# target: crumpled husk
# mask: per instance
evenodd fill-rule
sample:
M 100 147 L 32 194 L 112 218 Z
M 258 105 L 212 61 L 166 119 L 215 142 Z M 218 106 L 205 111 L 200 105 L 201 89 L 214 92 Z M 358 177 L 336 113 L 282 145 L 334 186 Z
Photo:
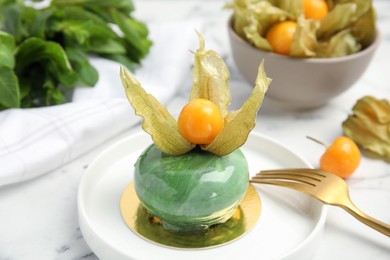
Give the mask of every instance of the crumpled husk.
M 368 155 L 373 155 L 374 157 L 378 157 L 390 163 L 390 105 L 389 101 L 384 99 L 380 100 L 370 96 L 365 96 L 357 101 L 357 102 L 352 109 L 353 114 L 349 116 L 342 124 L 344 134 L 353 140 L 368 152 Z

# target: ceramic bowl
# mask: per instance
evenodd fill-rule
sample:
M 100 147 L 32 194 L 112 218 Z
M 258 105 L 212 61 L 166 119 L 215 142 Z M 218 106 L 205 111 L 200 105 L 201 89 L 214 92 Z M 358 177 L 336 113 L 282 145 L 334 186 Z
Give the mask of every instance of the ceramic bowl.
M 267 92 L 267 96 L 273 99 L 281 102 L 285 105 L 292 108 L 308 108 L 317 107 L 325 104 L 330 100 L 348 89 L 356 83 L 368 66 L 380 42 L 380 35 L 378 31 L 375 39 L 371 45 L 357 53 L 346 56 L 334 58 L 313 58 L 299 59 L 273 53 L 256 48 L 236 34 L 232 27 L 232 17 L 227 24 L 232 54 L 238 70 L 249 83 L 254 85 L 260 63 L 263 59 L 265 63 L 265 70 L 268 76 L 272 78 L 272 82 Z
M 248 164 L 244 155 L 239 149 L 225 156 L 218 156 L 199 149 L 195 149 L 183 155 L 171 156 L 163 153 L 153 144 L 146 149 L 138 159 L 135 165 L 134 178 L 135 191 L 143 206 L 154 216 L 160 219 L 164 228 L 173 231 L 203 230 L 212 225 L 226 222 L 233 214 L 247 191 L 249 177 Z

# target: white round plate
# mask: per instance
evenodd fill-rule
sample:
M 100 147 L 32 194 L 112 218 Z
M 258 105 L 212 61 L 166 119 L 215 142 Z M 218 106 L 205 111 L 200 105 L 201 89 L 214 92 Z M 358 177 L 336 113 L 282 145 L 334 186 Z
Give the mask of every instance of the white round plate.
M 175 249 L 148 242 L 131 231 L 122 219 L 119 204 L 122 193 L 133 177 L 133 165 L 140 154 L 151 142 L 151 137 L 144 133 L 139 133 L 115 144 L 99 155 L 89 166 L 80 184 L 78 192 L 78 205 L 79 223 L 83 236 L 90 247 L 101 260 L 148 259 L 195 259 L 307 259 L 311 257 L 320 241 L 326 216 L 326 208 L 319 202 L 306 195 L 290 189 L 267 185 L 254 184 L 262 200 L 262 210 L 261 215 L 254 229 L 238 240 L 218 247 L 206 249 Z M 251 175 L 255 175 L 259 170 L 292 167 L 311 167 L 308 163 L 293 152 L 277 142 L 261 134 L 251 133 L 245 145 L 241 148 L 247 158 Z

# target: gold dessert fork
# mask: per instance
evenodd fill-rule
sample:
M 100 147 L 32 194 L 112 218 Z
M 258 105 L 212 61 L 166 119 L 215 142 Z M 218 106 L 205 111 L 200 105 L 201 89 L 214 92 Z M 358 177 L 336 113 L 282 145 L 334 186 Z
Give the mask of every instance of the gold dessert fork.
M 369 216 L 360 210 L 354 205 L 349 196 L 348 186 L 343 179 L 336 175 L 325 171 L 316 169 L 303 168 L 301 169 L 288 169 L 268 170 L 262 171 L 251 178 L 250 182 L 254 183 L 271 184 L 285 187 L 297 190 L 305 193 L 327 204 L 341 207 L 361 222 L 386 235 L 386 236 L 390 236 L 390 225 L 375 219 Z

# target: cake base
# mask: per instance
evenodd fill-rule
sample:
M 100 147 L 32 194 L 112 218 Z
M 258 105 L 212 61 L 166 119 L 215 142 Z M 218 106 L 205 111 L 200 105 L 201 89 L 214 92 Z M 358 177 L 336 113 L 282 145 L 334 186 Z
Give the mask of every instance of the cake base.
M 136 194 L 134 187 L 134 183 L 130 182 L 123 193 L 120 202 L 120 209 L 122 217 L 127 226 L 136 234 L 149 241 L 161 245 L 176 248 L 205 248 L 219 246 L 230 242 L 244 235 L 254 227 L 261 213 L 261 201 L 257 192 L 253 186 L 249 185 L 245 196 L 233 216 L 226 223 L 214 225 L 205 230 L 182 232 L 175 232 L 164 229 L 157 219 L 150 214 L 142 205 Z

